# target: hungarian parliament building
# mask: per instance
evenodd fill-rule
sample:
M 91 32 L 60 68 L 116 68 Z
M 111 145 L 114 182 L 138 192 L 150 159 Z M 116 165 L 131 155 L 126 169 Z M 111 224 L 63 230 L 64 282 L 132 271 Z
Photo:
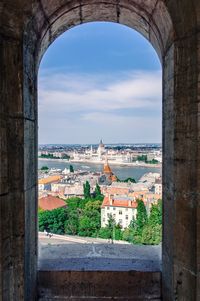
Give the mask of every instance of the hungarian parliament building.
M 91 148 L 83 153 L 81 153 L 74 151 L 71 159 L 75 162 L 78 161 L 84 161 L 101 162 L 105 162 L 106 159 L 110 161 L 114 161 L 120 163 L 130 163 L 132 162 L 134 157 L 135 157 L 132 153 L 127 150 L 123 151 L 114 150 L 112 149 L 106 150 L 105 146 L 101 140 L 99 144 L 97 149 L 93 149 L 92 145 Z

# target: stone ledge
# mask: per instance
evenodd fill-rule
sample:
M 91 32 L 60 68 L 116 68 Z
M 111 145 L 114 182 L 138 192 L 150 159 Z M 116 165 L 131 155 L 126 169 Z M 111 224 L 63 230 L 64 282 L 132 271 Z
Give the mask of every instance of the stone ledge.
M 55 300 L 59 301 L 70 300 L 76 301 L 81 300 L 116 300 L 139 301 L 152 300 L 156 301 L 161 300 L 161 272 L 122 271 L 72 271 L 40 270 L 38 272 L 38 300 L 43 301 L 51 301 Z
M 39 268 L 40 272 L 47 271 L 64 272 L 62 271 L 84 272 L 82 271 L 89 272 L 130 272 L 134 271 L 135 272 L 149 272 L 151 273 L 156 272 L 160 272 L 161 268 L 161 263 L 155 260 L 134 258 L 106 258 L 96 257 L 94 258 L 68 258 L 46 259 L 40 259 L 39 264 Z

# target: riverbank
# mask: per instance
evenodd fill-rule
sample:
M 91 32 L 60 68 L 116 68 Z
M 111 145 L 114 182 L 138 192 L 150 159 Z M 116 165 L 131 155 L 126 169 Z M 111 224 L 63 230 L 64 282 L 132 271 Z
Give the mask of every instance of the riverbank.
M 42 161 L 39 157 L 38 164 L 38 169 L 41 169 L 41 167 L 46 165 L 47 166 L 51 169 L 51 168 L 60 169 L 64 170 L 65 168 L 69 168 L 70 165 L 73 165 L 75 171 L 80 170 L 86 170 L 92 172 L 102 172 L 103 168 L 103 162 L 100 163 L 102 164 L 89 164 L 91 163 L 84 164 L 83 162 L 77 163 L 69 161 L 65 159 L 64 160 L 60 159 L 42 159 Z M 134 178 L 137 182 L 145 173 L 154 172 L 162 174 L 162 169 L 161 167 L 157 168 L 150 166 L 151 167 L 141 166 L 134 165 L 129 166 L 119 165 L 115 165 L 111 166 L 113 173 L 121 180 L 127 179 L 129 177 Z
M 100 161 L 82 160 L 76 160 L 58 159 L 40 158 L 38 158 L 38 160 L 45 161 L 60 162 L 72 164 L 75 163 L 83 164 L 87 163 L 88 164 L 92 164 L 99 165 L 99 164 L 103 165 L 104 163 L 104 161 Z M 139 163 L 131 162 L 133 163 L 121 162 L 117 162 L 109 161 L 109 165 L 121 166 L 134 167 L 146 167 L 157 168 L 161 168 L 162 166 L 162 164 L 161 163 L 157 164 L 143 163 Z

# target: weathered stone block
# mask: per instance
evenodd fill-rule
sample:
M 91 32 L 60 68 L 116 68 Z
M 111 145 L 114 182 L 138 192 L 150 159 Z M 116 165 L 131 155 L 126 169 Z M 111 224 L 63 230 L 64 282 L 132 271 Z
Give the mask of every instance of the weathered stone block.
M 160 273 L 157 272 L 153 273 L 149 272 L 149 273 L 130 271 L 131 272 L 120 272 L 118 271 L 114 272 L 108 271 L 104 272 L 100 271 L 89 272 L 83 271 L 46 271 L 39 271 L 39 276 L 38 280 L 39 284 L 39 300 L 45 300 L 45 298 L 49 298 L 53 300 L 57 298 L 64 299 L 76 298 L 78 299 L 84 297 L 89 299 L 94 297 L 98 300 L 104 299 L 108 300 L 110 299 L 115 300 L 122 299 L 129 300 L 146 299 L 151 300 L 160 299 L 161 295 L 160 288 Z
M 37 130 L 38 126 L 36 121 L 27 120 L 27 118 L 24 122 L 24 189 L 27 190 L 33 187 L 36 187 L 38 181 L 37 176 Z
M 122 7 L 120 7 L 120 11 L 119 20 L 120 24 L 122 24 L 126 25 L 131 28 L 133 28 L 143 35 L 147 40 L 149 37 L 149 25 L 148 20 L 146 16 L 142 17 L 137 13 L 139 12 L 131 11 L 130 9 Z

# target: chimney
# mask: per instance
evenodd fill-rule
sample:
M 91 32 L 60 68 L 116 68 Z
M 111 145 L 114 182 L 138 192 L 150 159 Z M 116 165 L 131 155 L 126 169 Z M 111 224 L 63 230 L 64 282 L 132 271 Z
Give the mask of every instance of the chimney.
M 128 207 L 131 207 L 132 203 L 132 201 L 130 200 L 128 200 Z
M 113 203 L 113 195 L 109 194 L 109 204 L 112 205 Z

